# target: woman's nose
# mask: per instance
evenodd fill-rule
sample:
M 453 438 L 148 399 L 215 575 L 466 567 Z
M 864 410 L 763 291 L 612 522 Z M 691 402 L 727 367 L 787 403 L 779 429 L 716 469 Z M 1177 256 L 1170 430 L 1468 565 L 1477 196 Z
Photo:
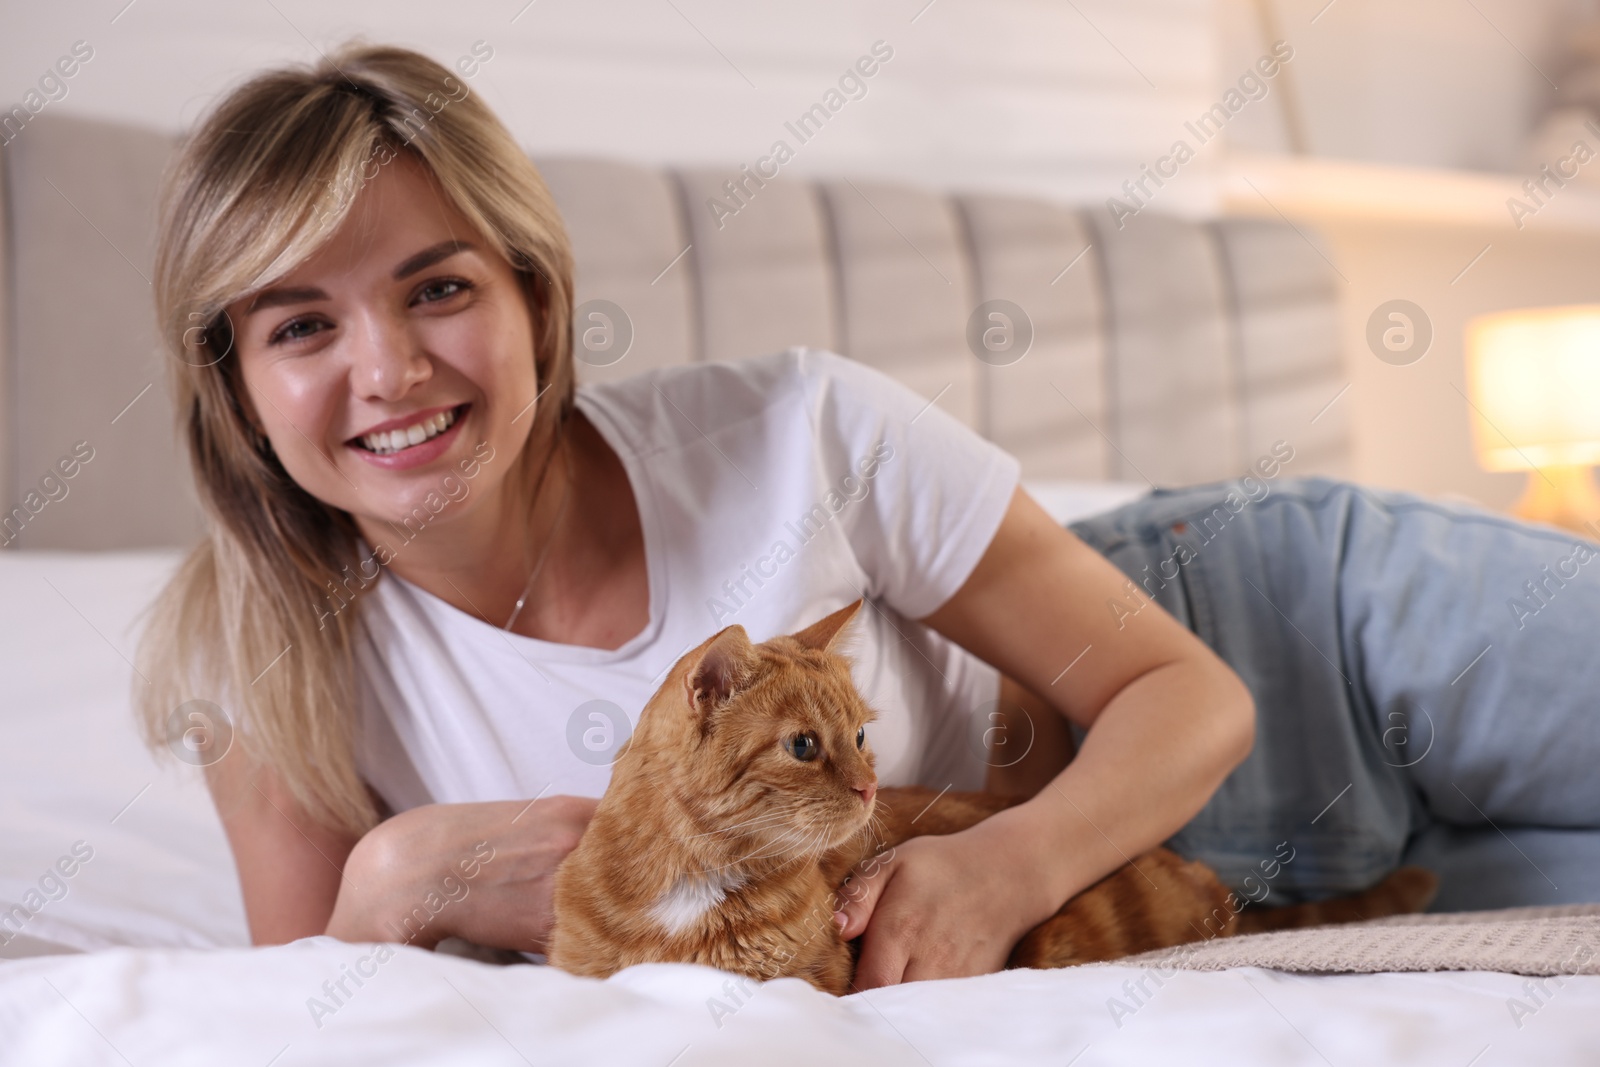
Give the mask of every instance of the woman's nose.
M 364 398 L 395 402 L 403 398 L 414 388 L 432 376 L 432 365 L 417 339 L 407 327 L 405 321 L 380 311 L 355 316 L 350 338 L 351 382 L 354 393 Z

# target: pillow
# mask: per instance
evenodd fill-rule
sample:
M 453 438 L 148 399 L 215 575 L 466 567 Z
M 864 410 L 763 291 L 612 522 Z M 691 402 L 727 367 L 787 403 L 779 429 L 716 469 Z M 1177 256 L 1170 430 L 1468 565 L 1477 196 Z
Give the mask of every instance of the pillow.
M 182 558 L 175 550 L 107 553 L 0 552 L 0 716 L 0 825 L 4 826 L 5 848 L 0 850 L 0 957 L 75 949 L 88 951 L 120 945 L 175 947 L 237 946 L 250 943 L 232 858 L 199 771 L 164 751 L 153 755 L 137 736 L 131 710 L 132 665 L 140 615 Z

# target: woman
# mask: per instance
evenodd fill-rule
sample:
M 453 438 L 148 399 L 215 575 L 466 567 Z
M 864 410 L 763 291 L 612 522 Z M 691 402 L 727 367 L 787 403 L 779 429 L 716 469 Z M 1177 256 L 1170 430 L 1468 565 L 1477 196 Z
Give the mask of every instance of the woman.
M 881 716 L 871 735 L 885 780 L 981 788 L 984 768 L 965 723 L 988 706 L 1028 709 L 1039 740 L 1006 784 L 1033 798 L 959 835 L 910 841 L 870 873 L 839 917 L 847 936 L 864 935 L 859 986 L 997 971 L 1017 938 L 1072 895 L 1205 813 L 1194 841 L 1239 869 L 1272 857 L 1286 813 L 1224 841 L 1233 812 L 1261 810 L 1293 789 L 1251 777 L 1223 809 L 1208 800 L 1251 749 L 1256 719 L 1250 688 L 1169 609 L 1188 618 L 1179 580 L 1137 592 L 1103 552 L 1131 574 L 1165 550 L 1136 507 L 1083 530 L 1096 548 L 1053 523 L 1017 485 L 1017 462 L 883 376 L 831 354 L 800 349 L 730 365 L 701 364 L 575 392 L 571 348 L 572 254 L 546 187 L 503 126 L 441 66 L 406 50 L 352 46 L 313 70 L 262 74 L 221 101 L 180 153 L 164 197 L 155 291 L 209 534 L 167 588 L 147 637 L 146 730 L 160 744 L 172 709 L 192 698 L 216 699 L 238 722 L 237 743 L 206 774 L 238 865 L 253 940 L 270 944 L 315 934 L 431 945 L 448 936 L 537 953 L 549 932 L 551 876 L 591 816 L 628 723 L 682 651 L 733 621 L 759 639 L 796 628 L 864 595 L 856 669 Z M 1353 875 L 1332 862 L 1292 861 L 1317 877 L 1283 882 L 1309 893 L 1340 891 Z M 1360 763 L 1367 727 L 1327 732 L 1352 749 L 1333 764 Z M 1156 496 L 1155 510 L 1208 509 L 1205 499 Z M 1083 738 L 1067 764 L 1065 723 Z

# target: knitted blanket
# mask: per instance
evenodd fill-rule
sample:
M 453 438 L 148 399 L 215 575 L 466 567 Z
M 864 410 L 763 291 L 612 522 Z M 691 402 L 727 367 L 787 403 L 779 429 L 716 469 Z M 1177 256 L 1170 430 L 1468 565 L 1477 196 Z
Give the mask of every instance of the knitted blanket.
M 1180 969 L 1211 970 L 1252 966 L 1283 971 L 1355 973 L 1453 970 L 1498 971 L 1534 976 L 1600 974 L 1600 903 L 1476 912 L 1406 915 L 1350 924 L 1222 938 L 1154 951 L 1115 961 L 1116 966 L 1149 966 L 1163 973 Z

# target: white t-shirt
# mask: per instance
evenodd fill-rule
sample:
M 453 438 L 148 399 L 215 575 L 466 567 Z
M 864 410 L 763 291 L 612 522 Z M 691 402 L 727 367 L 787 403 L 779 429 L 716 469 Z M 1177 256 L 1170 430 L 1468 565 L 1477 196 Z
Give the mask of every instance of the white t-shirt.
M 854 679 L 879 718 L 867 728 L 881 782 L 976 790 L 983 784 L 982 726 L 998 692 L 998 671 L 914 620 L 937 609 L 964 583 L 998 529 L 1020 473 L 1017 460 L 883 373 L 829 351 L 798 348 L 741 362 L 684 365 L 578 389 L 575 402 L 622 459 L 641 519 L 649 584 L 649 622 L 615 651 L 554 643 L 502 631 L 388 572 L 362 601 L 355 651 L 361 701 L 357 749 L 358 770 L 397 812 L 421 804 L 603 794 L 614 758 L 648 700 L 679 656 L 728 624 L 742 624 L 754 642 L 797 630 L 865 595 L 868 600 L 850 626 Z

